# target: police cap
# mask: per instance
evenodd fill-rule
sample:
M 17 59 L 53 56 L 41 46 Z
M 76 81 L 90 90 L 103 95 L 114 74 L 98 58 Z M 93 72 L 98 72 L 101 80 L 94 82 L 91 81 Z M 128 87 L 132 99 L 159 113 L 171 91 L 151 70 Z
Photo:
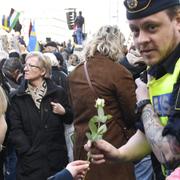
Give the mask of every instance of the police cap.
M 173 6 L 178 5 L 180 5 L 180 0 L 125 0 L 124 3 L 125 6 L 127 11 L 127 19 L 131 20 L 134 19 L 142 18 L 153 14 L 166 9 Z

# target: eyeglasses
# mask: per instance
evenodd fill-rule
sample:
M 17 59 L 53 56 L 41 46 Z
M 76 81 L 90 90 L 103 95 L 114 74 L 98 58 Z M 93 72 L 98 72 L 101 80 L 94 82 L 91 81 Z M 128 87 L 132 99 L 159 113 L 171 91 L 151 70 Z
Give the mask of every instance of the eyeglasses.
M 40 67 L 35 65 L 29 64 L 25 64 L 24 67 L 28 67 L 30 69 L 36 68 L 41 69 Z

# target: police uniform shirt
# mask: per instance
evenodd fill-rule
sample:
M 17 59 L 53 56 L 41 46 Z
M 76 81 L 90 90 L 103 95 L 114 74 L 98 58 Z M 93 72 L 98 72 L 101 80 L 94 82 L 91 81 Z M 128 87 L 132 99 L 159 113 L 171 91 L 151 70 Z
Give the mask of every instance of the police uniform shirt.
M 169 134 L 175 136 L 180 143 L 180 74 L 178 80 L 174 85 L 172 95 L 170 102 L 171 109 L 167 125 L 165 127 L 162 135 L 164 136 Z M 176 63 L 180 57 L 180 43 L 175 50 L 171 53 L 167 59 L 158 64 L 153 66 L 148 70 L 148 74 L 149 74 L 157 79 L 161 78 L 163 76 L 167 73 L 173 73 L 175 66 Z M 143 126 L 138 124 L 138 128 L 142 131 L 144 132 L 144 130 Z

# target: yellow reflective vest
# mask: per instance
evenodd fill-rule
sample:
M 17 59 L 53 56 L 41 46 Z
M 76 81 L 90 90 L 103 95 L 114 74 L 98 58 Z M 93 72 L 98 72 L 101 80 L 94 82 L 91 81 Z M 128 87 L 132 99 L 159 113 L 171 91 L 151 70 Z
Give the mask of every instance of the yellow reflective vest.
M 159 115 L 162 125 L 165 126 L 167 123 L 169 114 L 170 114 L 171 105 L 170 104 L 170 100 L 173 89 L 174 84 L 177 82 L 179 76 L 180 70 L 180 58 L 176 63 L 174 70 L 175 71 L 171 74 L 168 73 L 158 79 L 152 78 L 148 83 L 149 93 L 151 102 L 154 108 L 155 112 Z
M 148 82 L 149 93 L 151 102 L 153 106 L 155 111 L 158 115 L 160 119 L 162 125 L 164 126 L 166 125 L 168 120 L 168 116 L 170 115 L 170 108 L 171 110 L 170 100 L 172 93 L 174 84 L 177 82 L 180 72 L 180 58 L 176 63 L 174 70 L 175 71 L 171 74 L 168 73 L 156 80 L 157 79 L 153 78 Z M 162 171 L 165 177 L 166 176 L 167 176 L 166 168 L 162 165 Z

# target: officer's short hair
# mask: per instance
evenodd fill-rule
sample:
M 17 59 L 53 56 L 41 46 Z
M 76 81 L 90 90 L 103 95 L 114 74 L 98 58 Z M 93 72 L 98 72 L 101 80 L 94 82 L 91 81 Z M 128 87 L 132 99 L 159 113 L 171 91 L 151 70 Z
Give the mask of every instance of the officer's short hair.
M 167 14 L 171 20 L 177 15 L 178 11 L 180 11 L 180 5 L 176 5 L 176 6 L 171 7 L 166 10 Z

